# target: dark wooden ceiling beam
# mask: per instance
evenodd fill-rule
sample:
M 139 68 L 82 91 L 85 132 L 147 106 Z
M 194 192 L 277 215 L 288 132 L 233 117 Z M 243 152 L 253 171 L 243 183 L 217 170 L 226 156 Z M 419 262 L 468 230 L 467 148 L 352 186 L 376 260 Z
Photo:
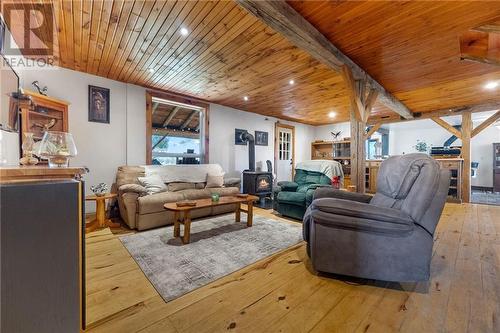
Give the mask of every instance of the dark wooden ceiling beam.
M 343 66 L 347 66 L 352 72 L 355 80 L 361 79 L 367 83 L 371 89 L 377 90 L 381 102 L 386 106 L 405 118 L 409 119 L 413 118 L 412 112 L 406 106 L 374 79 L 365 71 L 336 47 L 322 34 L 302 16 L 284 1 L 241 0 L 236 0 L 237 3 L 276 31 L 283 35 L 296 46 L 307 52 L 316 59 L 327 65 L 331 68 L 340 73 Z
M 457 107 L 414 114 L 414 119 L 395 118 L 393 117 L 377 116 L 369 118 L 367 122 L 368 125 L 373 125 L 379 123 L 385 124 L 392 123 L 411 121 L 412 120 L 429 119 L 433 117 L 441 117 L 459 115 L 463 114 L 465 112 L 469 112 L 473 113 L 491 111 L 500 109 L 500 102 L 491 102 L 487 103 L 474 105 L 468 105 Z

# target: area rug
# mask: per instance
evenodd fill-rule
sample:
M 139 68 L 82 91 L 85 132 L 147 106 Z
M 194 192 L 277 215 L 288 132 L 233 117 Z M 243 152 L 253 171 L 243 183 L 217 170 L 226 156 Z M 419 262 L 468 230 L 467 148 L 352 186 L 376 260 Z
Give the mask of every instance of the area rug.
M 141 232 L 120 237 L 121 241 L 161 296 L 167 302 L 215 280 L 298 243 L 301 241 L 301 224 L 287 223 L 259 216 L 254 216 L 253 227 L 246 228 L 246 217 L 242 213 L 241 223 L 234 223 L 234 213 L 205 219 L 199 219 L 192 222 L 191 229 L 191 239 L 189 244 L 183 245 L 179 239 L 173 237 L 173 226 Z

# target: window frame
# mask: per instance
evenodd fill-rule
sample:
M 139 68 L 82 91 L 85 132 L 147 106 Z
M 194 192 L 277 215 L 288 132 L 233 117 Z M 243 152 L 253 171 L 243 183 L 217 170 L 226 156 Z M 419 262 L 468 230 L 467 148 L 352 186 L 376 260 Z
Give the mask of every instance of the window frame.
M 168 92 L 162 92 L 151 90 L 147 90 L 146 93 L 146 165 L 152 165 L 152 138 L 153 134 L 152 123 L 152 119 L 153 97 L 162 99 L 202 109 L 203 117 L 203 128 L 200 129 L 200 136 L 202 153 L 200 153 L 201 157 L 200 164 L 205 164 L 209 163 L 209 124 L 210 104 L 194 98 Z M 183 154 L 163 153 L 161 154 L 170 155 L 165 157 L 199 157 L 198 154 Z

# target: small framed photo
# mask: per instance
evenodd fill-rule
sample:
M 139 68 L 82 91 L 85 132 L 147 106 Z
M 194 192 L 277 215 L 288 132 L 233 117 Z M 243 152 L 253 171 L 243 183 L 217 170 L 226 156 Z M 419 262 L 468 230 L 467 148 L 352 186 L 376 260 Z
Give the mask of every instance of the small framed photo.
M 98 87 L 89 85 L 89 111 L 88 120 L 92 122 L 110 123 L 110 90 L 106 88 Z
M 266 146 L 268 146 L 268 132 L 259 131 L 255 131 L 255 145 Z
M 235 129 L 235 145 L 247 145 L 247 141 L 243 138 L 244 134 L 248 133 L 247 132 L 247 130 L 241 129 Z

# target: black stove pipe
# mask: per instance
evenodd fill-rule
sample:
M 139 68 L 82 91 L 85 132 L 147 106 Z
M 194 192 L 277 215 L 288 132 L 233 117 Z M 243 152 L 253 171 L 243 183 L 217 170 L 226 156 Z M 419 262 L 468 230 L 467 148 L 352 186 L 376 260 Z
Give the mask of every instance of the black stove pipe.
M 248 142 L 249 150 L 248 148 L 249 160 L 249 171 L 255 171 L 255 140 L 253 135 L 247 132 L 243 134 L 242 138 Z

